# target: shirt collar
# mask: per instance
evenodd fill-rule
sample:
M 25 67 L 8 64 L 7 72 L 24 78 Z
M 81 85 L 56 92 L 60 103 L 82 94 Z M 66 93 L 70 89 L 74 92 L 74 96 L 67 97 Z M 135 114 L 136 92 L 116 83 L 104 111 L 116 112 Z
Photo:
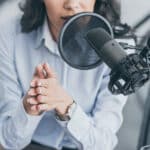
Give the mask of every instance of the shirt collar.
M 38 49 L 43 45 L 47 48 L 48 48 L 49 51 L 57 55 L 60 55 L 58 50 L 58 46 L 56 42 L 57 41 L 54 41 L 51 33 L 49 29 L 48 23 L 48 19 L 46 18 L 45 17 L 44 24 L 40 27 L 38 28 L 37 33 L 36 45 L 36 49 Z

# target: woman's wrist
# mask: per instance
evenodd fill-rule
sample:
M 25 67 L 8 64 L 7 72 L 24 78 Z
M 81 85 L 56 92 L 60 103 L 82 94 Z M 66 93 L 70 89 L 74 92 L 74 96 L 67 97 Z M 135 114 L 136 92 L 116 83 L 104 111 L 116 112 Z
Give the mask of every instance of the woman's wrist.
M 73 113 L 76 107 L 76 104 L 74 100 L 73 100 L 71 104 L 69 105 L 68 106 L 65 112 L 66 113 L 60 114 L 60 113 L 56 111 L 56 118 L 62 121 L 69 121 L 70 120 Z
M 57 114 L 61 115 L 65 115 L 68 111 L 69 107 L 73 104 L 74 100 L 72 99 L 68 99 L 70 100 L 64 101 L 65 102 L 57 106 L 55 110 Z

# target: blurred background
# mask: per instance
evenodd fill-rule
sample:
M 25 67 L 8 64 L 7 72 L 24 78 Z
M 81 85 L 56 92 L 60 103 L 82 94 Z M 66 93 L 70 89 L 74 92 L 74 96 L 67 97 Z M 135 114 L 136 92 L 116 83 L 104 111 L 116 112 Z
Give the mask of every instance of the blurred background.
M 135 29 L 135 34 L 137 35 L 138 41 L 142 40 L 143 36 L 148 34 L 149 32 L 150 34 L 150 1 L 148 0 L 121 0 L 122 9 L 121 7 L 122 13 L 121 18 L 122 22 L 124 22 L 128 24 Z
M 118 144 L 115 150 L 140 150 L 140 147 L 144 145 L 150 144 L 150 122 L 149 124 L 150 116 L 150 83 L 147 83 L 147 84 L 134 94 L 130 95 L 129 97 L 126 105 L 123 112 L 124 120 L 123 124 L 118 133 L 118 135 L 119 139 Z M 122 23 L 126 23 L 130 26 L 132 27 L 132 31 L 133 31 L 137 39 L 137 45 L 145 45 L 146 39 L 150 34 L 150 0 L 121 0 L 121 13 L 122 11 L 121 17 L 121 21 Z M 4 20 L 12 17 L 17 15 L 21 15 L 21 13 L 18 7 L 19 0 L 0 0 L 0 22 Z

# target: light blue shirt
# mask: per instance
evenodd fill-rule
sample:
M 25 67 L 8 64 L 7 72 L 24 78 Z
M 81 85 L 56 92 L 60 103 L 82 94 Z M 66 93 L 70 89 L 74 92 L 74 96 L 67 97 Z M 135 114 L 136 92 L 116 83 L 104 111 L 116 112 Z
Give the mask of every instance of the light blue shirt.
M 63 146 L 73 147 L 77 147 L 82 150 L 111 150 L 116 146 L 117 142 L 116 134 L 122 123 L 122 110 L 127 98 L 121 95 L 116 96 L 111 94 L 107 87 L 109 80 L 109 70 L 105 64 L 103 64 L 93 69 L 87 70 L 79 70 L 71 67 L 63 61 L 59 54 L 57 45 L 53 40 L 46 21 L 43 26 L 32 32 L 27 34 L 21 32 L 20 21 L 19 19 L 13 18 L 11 20 L 1 23 L 0 28 L 0 142 L 5 149 L 14 150 L 20 150 L 30 143 L 31 139 L 44 145 L 54 147 L 59 149 Z M 25 112 L 22 102 L 24 96 L 28 90 L 32 79 L 35 68 L 37 65 L 44 62 L 48 62 L 51 67 L 56 71 L 59 81 L 63 87 L 73 98 L 77 102 L 77 107 L 70 121 L 65 123 L 56 119 L 54 111 L 50 111 L 38 116 L 31 116 Z

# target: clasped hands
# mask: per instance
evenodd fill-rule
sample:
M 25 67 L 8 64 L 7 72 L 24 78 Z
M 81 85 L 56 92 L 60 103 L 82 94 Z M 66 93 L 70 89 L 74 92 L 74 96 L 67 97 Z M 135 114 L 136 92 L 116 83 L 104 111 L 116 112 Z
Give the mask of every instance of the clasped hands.
M 30 88 L 27 93 L 23 101 L 24 107 L 27 113 L 31 115 L 39 115 L 43 112 L 45 111 L 49 111 L 53 109 L 55 109 L 55 110 L 58 114 L 63 115 L 67 112 L 68 107 L 73 103 L 73 100 L 71 96 L 63 89 L 58 80 L 56 74 L 52 68 L 46 63 L 36 66 L 35 73 L 34 72 L 33 78 L 30 84 Z

